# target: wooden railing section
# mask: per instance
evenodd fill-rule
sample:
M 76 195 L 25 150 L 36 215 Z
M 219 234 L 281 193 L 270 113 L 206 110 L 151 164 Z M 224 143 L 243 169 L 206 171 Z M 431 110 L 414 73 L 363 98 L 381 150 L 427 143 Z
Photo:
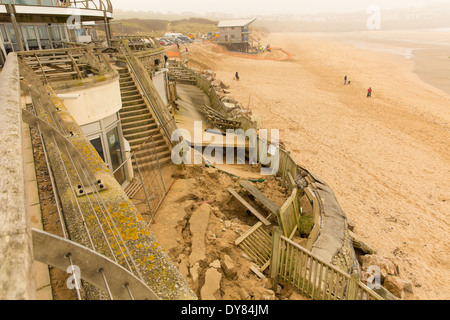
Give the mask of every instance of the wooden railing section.
M 281 234 L 281 230 L 275 227 L 272 240 L 272 252 L 270 264 L 270 275 L 274 285 L 280 282 L 289 284 L 300 291 L 304 295 L 314 300 L 384 300 L 381 297 L 359 280 L 359 274 L 349 275 L 331 264 L 327 263 L 316 257 L 308 250 L 302 247 Z

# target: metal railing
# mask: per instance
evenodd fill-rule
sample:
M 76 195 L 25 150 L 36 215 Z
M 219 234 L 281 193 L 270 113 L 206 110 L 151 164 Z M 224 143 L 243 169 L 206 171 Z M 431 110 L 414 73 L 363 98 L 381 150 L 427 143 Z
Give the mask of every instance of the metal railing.
M 57 7 L 70 8 L 86 9 L 104 11 L 111 13 L 113 13 L 113 8 L 112 4 L 110 0 L 72 0 L 74 1 L 66 0 L 61 1 L 57 0 L 0 0 L 0 4 L 9 4 L 31 6 Z
M 43 82 L 50 83 L 60 81 L 82 80 L 89 81 L 95 76 L 103 76 L 109 73 L 114 73 L 113 68 L 105 56 L 99 49 L 92 46 L 77 47 L 56 49 L 30 51 L 21 51 L 17 53 L 21 60 L 27 63 L 27 65 L 37 73 Z
M 169 181 L 167 177 L 164 176 L 163 171 L 164 164 L 161 162 L 154 139 L 154 133 L 150 137 L 135 150 L 130 154 L 114 172 L 114 174 L 129 164 L 133 167 L 135 179 L 134 180 L 134 184 L 140 185 L 135 189 L 142 189 L 142 195 L 139 190 L 129 195 L 130 199 L 134 201 L 136 206 L 138 207 L 138 211 L 142 213 L 146 211 L 139 208 L 142 204 L 146 205 L 151 216 L 148 225 L 152 223 L 155 215 L 163 201 L 169 190 L 169 187 L 173 181 Z
M 167 108 L 163 103 L 157 92 L 150 80 L 148 80 L 149 75 L 148 75 L 143 67 L 131 51 L 126 43 L 122 42 L 118 47 L 126 60 L 128 67 L 142 91 L 146 100 L 150 105 L 153 115 L 155 116 L 158 123 L 158 127 L 162 129 L 166 138 L 168 143 L 172 145 L 172 135 L 177 129 L 174 119 Z M 152 88 L 155 92 L 149 92 Z
M 22 90 L 31 96 L 30 112 L 23 110 L 24 120 L 37 129 L 46 154 L 49 153 L 48 146 L 52 149 L 53 160 L 62 170 L 62 178 L 70 187 L 74 207 L 73 210 L 83 225 L 87 240 L 87 246 L 94 251 L 102 247 L 102 254 L 106 254 L 117 263 L 121 260 L 130 272 L 134 272 L 142 281 L 142 276 L 136 263 L 112 216 L 113 212 L 111 212 L 100 193 L 108 188 L 101 180 L 97 179 L 90 166 L 84 163 L 82 156 L 77 156 L 72 143 L 66 137 L 72 136 L 71 132 L 61 118 L 61 111 L 53 103 L 48 94 L 43 94 L 46 90 L 36 75 L 25 63 L 21 63 L 21 72 L 24 78 L 32 87 L 22 86 Z M 33 90 L 41 93 L 41 95 L 34 94 Z M 34 116 L 34 121 L 28 120 Z M 47 168 L 52 166 L 47 162 Z M 63 225 L 63 230 L 68 228 Z
M 96 252 L 78 244 L 68 240 L 33 228 L 32 233 L 34 258 L 35 260 L 54 267 L 72 274 L 73 286 L 77 293 L 78 300 L 82 300 L 81 284 L 81 280 L 88 282 L 104 292 L 106 292 L 111 300 L 159 300 L 156 294 L 143 282 L 127 270 L 115 262 Z

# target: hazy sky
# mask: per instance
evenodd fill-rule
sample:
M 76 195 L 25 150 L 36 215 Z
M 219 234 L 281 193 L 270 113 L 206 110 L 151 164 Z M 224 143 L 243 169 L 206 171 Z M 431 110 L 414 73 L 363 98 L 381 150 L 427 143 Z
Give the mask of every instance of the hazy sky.
M 151 11 L 163 13 L 171 12 L 178 13 L 189 11 L 199 14 L 203 14 L 209 12 L 216 12 L 229 13 L 237 15 L 247 15 L 289 13 L 298 14 L 304 13 L 307 14 L 329 12 L 341 12 L 364 11 L 371 5 L 376 5 L 385 10 L 396 8 L 421 7 L 430 4 L 442 4 L 450 7 L 450 0 L 340 0 L 308 0 L 224 0 L 220 1 L 216 0 L 179 0 L 159 1 L 137 0 L 111 0 L 114 8 L 116 9 L 136 11 Z

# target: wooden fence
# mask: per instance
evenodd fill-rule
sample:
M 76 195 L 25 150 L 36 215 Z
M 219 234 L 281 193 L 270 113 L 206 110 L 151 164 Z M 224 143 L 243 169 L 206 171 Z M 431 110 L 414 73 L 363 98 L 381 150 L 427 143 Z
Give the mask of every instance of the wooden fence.
M 295 233 L 298 229 L 299 218 L 300 212 L 300 205 L 298 195 L 298 189 L 294 188 L 291 193 L 290 197 L 280 209 L 278 215 L 279 221 L 279 225 L 282 229 L 284 235 L 290 239 L 292 239 Z
M 270 264 L 270 276 L 275 286 L 279 281 L 282 283 L 288 283 L 297 289 L 304 295 L 314 300 L 382 300 L 384 299 L 360 281 L 358 274 L 350 275 L 344 272 L 331 264 L 327 263 L 316 257 L 308 250 L 302 247 L 281 234 L 280 228 L 275 228 L 273 233 L 272 244 L 272 252 Z

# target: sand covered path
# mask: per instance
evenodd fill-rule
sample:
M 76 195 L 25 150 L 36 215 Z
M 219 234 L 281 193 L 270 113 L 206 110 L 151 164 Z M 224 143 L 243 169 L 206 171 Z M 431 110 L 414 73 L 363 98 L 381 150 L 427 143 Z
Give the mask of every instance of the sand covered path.
M 449 223 L 450 201 L 450 95 L 426 83 L 415 72 L 415 62 L 400 55 L 366 50 L 346 43 L 336 34 L 270 34 L 265 40 L 274 47 L 280 47 L 290 52 L 291 58 L 286 61 L 262 61 L 229 56 L 207 45 L 192 45 L 190 52 L 191 66 L 212 69 L 222 81 L 230 85 L 233 96 L 260 117 L 264 128 L 280 129 L 280 136 L 297 161 L 327 182 L 336 194 L 337 198 L 347 215 L 356 225 L 355 233 L 384 256 L 393 258 L 399 265 L 401 278 L 412 280 L 416 299 L 450 299 Z M 240 73 L 241 81 L 232 81 L 235 71 Z M 366 98 L 368 87 L 373 89 L 373 98 Z M 344 75 L 348 75 L 351 85 L 344 86 Z

